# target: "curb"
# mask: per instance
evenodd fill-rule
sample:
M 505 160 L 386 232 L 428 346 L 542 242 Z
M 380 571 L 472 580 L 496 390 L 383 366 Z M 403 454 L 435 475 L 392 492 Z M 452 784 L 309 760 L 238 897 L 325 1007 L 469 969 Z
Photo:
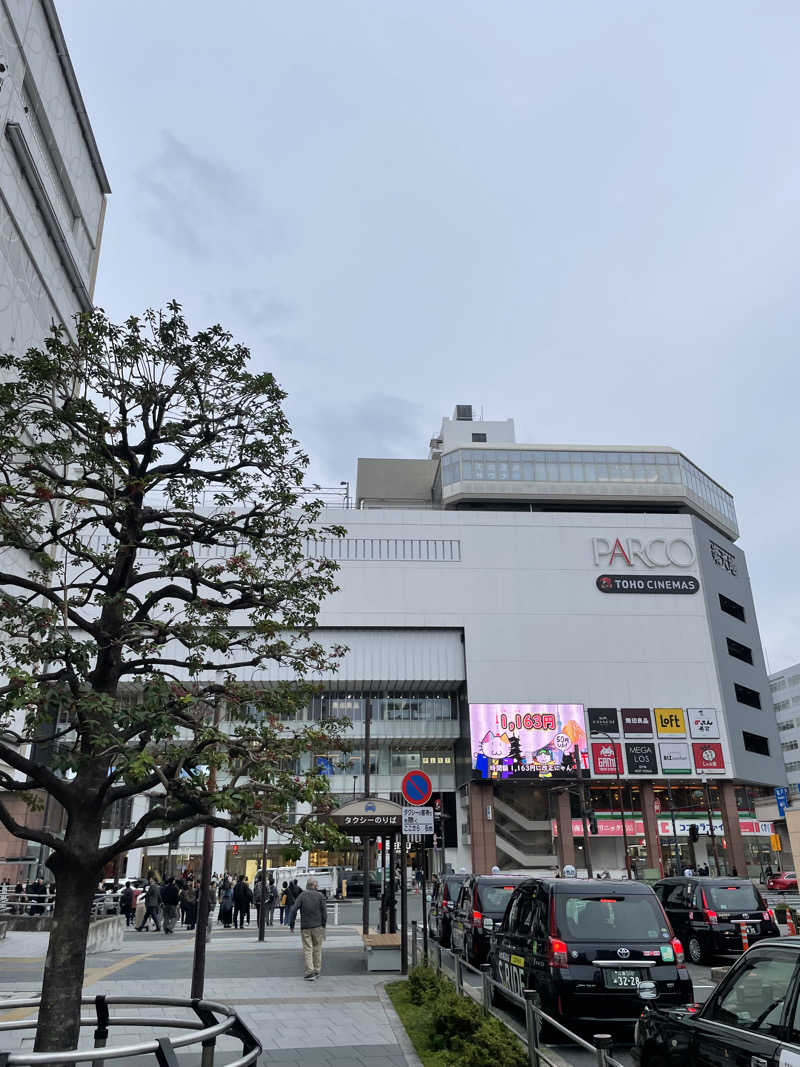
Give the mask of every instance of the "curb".
M 392 978 L 376 984 L 375 989 L 382 1006 L 387 1015 L 393 1033 L 404 1055 L 408 1067 L 423 1067 L 422 1062 L 417 1055 L 410 1038 L 384 987 L 387 981 L 394 981 L 398 979 Z

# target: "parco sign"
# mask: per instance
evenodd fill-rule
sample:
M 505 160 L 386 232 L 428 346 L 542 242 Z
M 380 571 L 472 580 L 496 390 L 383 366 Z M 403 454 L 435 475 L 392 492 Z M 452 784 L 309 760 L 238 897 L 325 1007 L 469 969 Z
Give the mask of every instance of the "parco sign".
M 638 564 L 649 569 L 674 566 L 684 568 L 692 566 L 696 559 L 694 547 L 687 539 L 680 537 L 667 539 L 659 537 L 646 541 L 634 537 L 616 538 L 613 542 L 607 537 L 591 537 L 594 566 L 610 568 L 615 565 L 633 567 Z

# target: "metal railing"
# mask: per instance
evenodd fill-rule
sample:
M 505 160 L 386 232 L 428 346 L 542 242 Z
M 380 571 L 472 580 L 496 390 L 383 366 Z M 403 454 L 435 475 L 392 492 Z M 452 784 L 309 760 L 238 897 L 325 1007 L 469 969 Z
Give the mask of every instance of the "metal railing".
M 540 1038 L 545 1024 L 551 1026 L 570 1041 L 595 1056 L 598 1067 L 625 1067 L 612 1056 L 612 1035 L 601 1033 L 593 1035 L 593 1043 L 586 1040 L 543 1011 L 538 991 L 524 988 L 522 997 L 491 978 L 489 963 L 477 968 L 449 949 L 443 949 L 438 943 L 431 941 L 424 962 L 429 963 L 432 955 L 437 973 L 452 977 L 457 993 L 478 1001 L 485 1015 L 492 1015 L 525 1045 L 530 1066 L 537 1067 L 544 1063 L 548 1067 L 562 1067 L 562 1059 L 553 1057 L 554 1053 Z M 525 1014 L 525 1031 L 523 1036 L 494 1005 L 495 988 L 504 999 L 522 1008 Z M 411 962 L 412 970 L 421 961 L 418 942 L 418 923 L 411 921 Z M 464 972 L 470 972 L 480 978 L 480 986 L 472 986 L 464 982 Z
M 0 895 L 0 920 L 5 916 L 32 916 L 51 915 L 55 906 L 55 894 L 18 893 L 15 891 Z M 91 906 L 91 915 L 94 920 L 121 913 L 120 897 L 121 893 L 117 892 L 97 892 Z
M 94 1028 L 93 1047 L 61 1052 L 0 1052 L 0 1061 L 7 1067 L 35 1067 L 46 1064 L 75 1064 L 92 1060 L 92 1067 L 104 1067 L 105 1060 L 118 1060 L 128 1057 L 152 1054 L 159 1067 L 177 1067 L 175 1051 L 200 1044 L 202 1048 L 201 1067 L 213 1067 L 217 1038 L 223 1036 L 242 1041 L 242 1054 L 219 1067 L 245 1067 L 256 1063 L 262 1051 L 260 1042 L 232 1008 L 214 1001 L 167 998 L 101 996 L 82 998 L 81 1006 L 94 1006 L 94 1017 L 81 1015 L 80 1028 Z M 187 1035 L 172 1034 L 137 1043 L 118 1046 L 108 1046 L 109 1029 L 115 1026 L 129 1027 L 168 1028 L 193 1031 Z M 110 1008 L 119 1005 L 188 1009 L 196 1018 L 171 1018 L 130 1015 L 112 1016 Z M 0 1022 L 0 1048 L 3 1040 L 3 1032 L 35 1029 L 38 1021 L 34 1018 Z M 41 997 L 10 1000 L 0 1002 L 0 1013 L 21 1008 L 38 1009 Z

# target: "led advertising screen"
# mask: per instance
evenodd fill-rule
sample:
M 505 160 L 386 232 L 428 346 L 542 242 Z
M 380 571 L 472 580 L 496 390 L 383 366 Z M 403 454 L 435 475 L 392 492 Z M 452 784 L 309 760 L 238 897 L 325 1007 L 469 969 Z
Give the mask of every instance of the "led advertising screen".
M 576 776 L 576 757 L 579 762 L 582 775 L 588 776 L 588 758 L 583 704 L 470 704 L 470 728 L 474 770 L 483 778 L 502 779 L 521 776 L 540 778 L 567 778 Z

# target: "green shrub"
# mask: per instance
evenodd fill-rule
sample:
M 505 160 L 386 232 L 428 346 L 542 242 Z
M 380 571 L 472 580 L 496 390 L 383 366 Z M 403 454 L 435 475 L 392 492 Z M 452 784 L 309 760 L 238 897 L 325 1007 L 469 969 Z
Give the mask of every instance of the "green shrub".
M 454 1041 L 451 1047 L 460 1054 L 459 1067 L 497 1067 L 501 1064 L 505 1067 L 526 1067 L 528 1061 L 527 1054 L 509 1031 L 497 1019 L 490 1017 L 482 1021 L 472 1036 Z
M 449 982 L 447 987 L 432 1004 L 431 1011 L 431 1020 L 433 1031 L 431 1045 L 436 1048 L 452 1048 L 454 1042 L 460 1039 L 469 1039 L 478 1029 L 481 1023 L 481 1012 L 475 1002 L 468 998 L 457 994 Z
M 413 1004 L 420 1006 L 424 1005 L 429 1006 L 436 1000 L 446 987 L 445 980 L 436 974 L 435 970 L 429 966 L 421 965 L 412 970 L 409 975 L 408 982 L 410 998 Z

